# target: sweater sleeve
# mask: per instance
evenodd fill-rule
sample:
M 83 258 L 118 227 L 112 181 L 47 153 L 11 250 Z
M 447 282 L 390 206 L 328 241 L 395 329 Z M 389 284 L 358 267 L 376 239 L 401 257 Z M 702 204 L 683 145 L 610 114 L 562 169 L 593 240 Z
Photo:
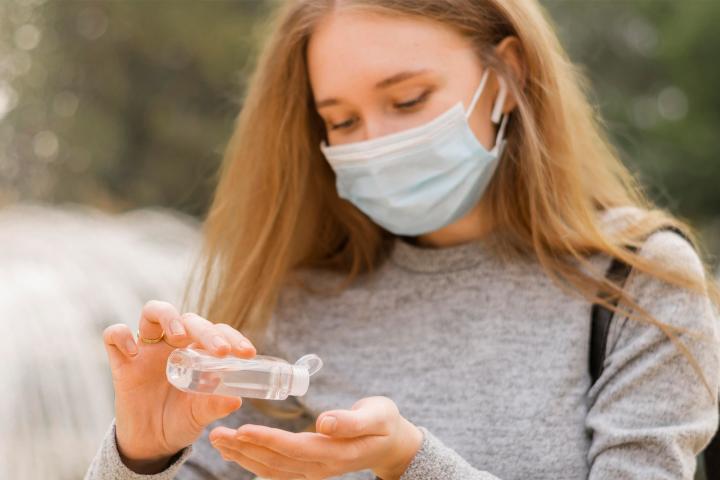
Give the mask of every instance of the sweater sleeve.
M 420 447 L 400 479 L 402 480 L 500 480 L 499 478 L 485 471 L 478 470 L 472 466 L 456 452 L 447 446 L 426 428 L 422 426 L 417 427 L 423 434 L 423 439 Z
M 136 473 L 124 464 L 119 454 L 118 447 L 116 442 L 115 425 L 114 417 L 102 441 L 100 446 L 85 475 L 83 480 L 99 480 L 103 479 L 124 480 L 138 480 L 142 479 L 151 480 L 169 480 L 175 478 L 182 466 L 188 459 L 191 455 L 194 447 L 190 445 L 181 450 L 174 458 L 173 462 L 164 470 L 158 474 L 148 475 Z
M 627 319 L 613 321 L 608 342 L 609 350 L 601 376 L 588 392 L 588 410 L 585 427 L 592 438 L 588 454 L 589 480 L 628 479 L 693 479 L 696 463 L 696 456 L 710 441 L 718 425 L 718 381 L 720 377 L 720 337 L 717 314 L 707 297 L 668 284 L 648 275 L 634 273 L 628 281 L 628 290 L 635 300 L 659 321 L 700 333 L 706 340 L 698 340 L 686 334 L 677 335 L 696 358 L 714 393 L 710 395 L 689 362 L 661 330 L 653 325 Z M 418 426 L 423 434 L 422 445 L 399 480 L 500 480 L 489 472 L 476 469 L 424 427 Z M 704 275 L 701 261 L 690 244 L 674 232 L 661 231 L 650 236 L 640 252 L 643 256 L 660 260 L 699 275 Z
M 718 383 L 720 372 L 717 313 L 707 297 L 669 284 L 643 273 L 635 271 L 628 280 L 628 291 L 639 304 L 661 322 L 699 333 L 704 336 L 704 341 L 679 332 L 678 337 L 697 361 L 711 388 L 712 396 L 686 357 L 658 327 L 648 323 L 626 318 L 613 320 L 607 345 L 608 351 L 601 376 L 588 392 L 587 431 L 593 435 L 588 457 L 591 480 L 652 478 L 657 479 L 692 479 L 696 466 L 696 456 L 710 441 L 718 425 Z M 701 261 L 690 244 L 675 232 L 661 231 L 651 235 L 641 249 L 641 255 L 696 275 L 704 275 Z

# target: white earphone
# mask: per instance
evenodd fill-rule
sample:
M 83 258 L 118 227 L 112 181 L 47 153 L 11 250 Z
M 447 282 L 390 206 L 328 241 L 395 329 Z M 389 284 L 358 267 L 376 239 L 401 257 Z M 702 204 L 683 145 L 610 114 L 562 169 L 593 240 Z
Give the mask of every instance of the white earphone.
M 494 124 L 498 124 L 501 120 L 502 110 L 503 109 L 507 93 L 507 86 L 505 80 L 501 77 L 498 76 L 499 85 L 499 91 L 498 96 L 494 104 L 493 109 L 491 115 L 491 120 Z

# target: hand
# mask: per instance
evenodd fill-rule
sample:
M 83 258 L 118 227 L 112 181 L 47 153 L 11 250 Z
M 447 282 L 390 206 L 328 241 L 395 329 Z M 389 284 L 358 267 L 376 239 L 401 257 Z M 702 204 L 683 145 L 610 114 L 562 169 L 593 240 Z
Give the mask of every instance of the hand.
M 236 429 L 219 426 L 210 432 L 209 439 L 225 460 L 231 460 L 259 476 L 274 479 L 322 479 L 364 469 L 370 469 L 379 477 L 385 480 L 396 480 L 402 475 L 422 443 L 423 435 L 419 429 L 399 414 L 396 404 L 387 397 L 375 396 L 361 399 L 353 405 L 351 410 L 330 410 L 319 415 L 316 422 L 316 431 L 321 433 L 305 432 L 294 433 L 258 425 L 246 424 Z
M 227 415 L 241 406 L 242 401 L 238 398 L 184 392 L 172 386 L 166 378 L 166 365 L 168 356 L 176 347 L 199 346 L 211 353 L 220 356 L 230 353 L 245 358 L 252 358 L 256 352 L 254 346 L 239 332 L 228 324 L 215 324 L 193 313 L 179 314 L 170 303 L 150 300 L 143 306 L 139 327 L 142 338 L 158 338 L 165 332 L 164 340 L 153 344 L 137 343 L 129 327 L 119 322 L 104 329 L 103 337 L 110 364 L 115 397 L 116 439 L 120 456 L 127 466 L 139 473 L 154 473 L 163 469 L 173 455 L 196 440 L 208 424 Z

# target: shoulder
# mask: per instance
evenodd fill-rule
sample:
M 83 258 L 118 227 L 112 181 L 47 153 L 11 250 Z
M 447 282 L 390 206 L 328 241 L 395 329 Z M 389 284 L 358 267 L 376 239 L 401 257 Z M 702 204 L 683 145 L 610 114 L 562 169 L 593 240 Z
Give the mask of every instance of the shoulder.
M 641 257 L 669 270 L 704 278 L 704 267 L 700 256 L 695 247 L 683 236 L 674 231 L 667 229 L 658 229 L 646 237 L 638 253 Z M 601 227 L 606 233 L 611 234 L 622 230 L 633 223 L 642 221 L 649 212 L 639 207 L 633 206 L 622 206 L 613 208 L 600 213 L 599 218 Z
M 695 358 L 707 377 L 714 383 L 718 377 L 720 367 L 717 347 L 720 340 L 720 324 L 717 311 L 707 293 L 694 290 L 660 278 L 656 275 L 634 268 L 625 285 L 626 292 L 641 309 L 652 318 L 630 318 L 624 316 L 611 324 L 608 340 L 609 350 L 601 385 L 615 377 L 644 368 L 648 368 L 648 379 L 663 377 L 668 381 L 694 388 L 698 385 L 685 374 L 696 375 L 691 369 L 691 364 L 680 360 L 683 350 Z M 703 263 L 694 246 L 681 235 L 671 230 L 658 230 L 647 236 L 638 253 L 644 259 L 649 260 L 658 268 L 675 274 L 693 277 L 702 284 L 707 281 Z M 682 345 L 682 349 L 667 335 L 672 330 Z M 629 212 L 629 218 L 639 219 L 642 212 Z M 632 373 L 626 377 L 633 383 L 638 374 Z M 649 374 L 654 365 L 664 367 Z M 702 393 L 702 389 L 695 389 L 693 395 Z M 657 382 L 653 380 L 653 388 L 659 388 Z
M 641 258 L 650 261 L 655 270 L 667 272 L 673 277 L 693 279 L 703 286 L 702 291 L 663 279 L 659 274 L 641 271 L 634 267 L 626 285 L 628 292 L 637 302 L 657 319 L 669 325 L 699 330 L 713 330 L 715 321 L 712 304 L 707 291 L 707 280 L 703 263 L 694 246 L 683 236 L 671 230 L 659 230 L 651 234 L 646 238 L 638 252 Z
M 660 230 L 651 234 L 645 241 L 640 251 L 640 255 L 644 258 L 657 263 L 672 271 L 705 279 L 704 265 L 697 250 L 685 237 L 671 230 Z
M 663 279 L 657 274 L 633 268 L 625 286 L 626 291 L 635 302 L 649 313 L 657 320 L 676 327 L 712 332 L 717 322 L 713 314 L 712 304 L 706 290 L 702 293 Z M 693 278 L 703 285 L 707 280 L 704 264 L 696 248 L 683 236 L 673 230 L 661 229 L 653 232 L 644 239 L 638 252 L 642 259 L 650 262 L 654 270 L 669 272 L 672 276 Z M 620 207 L 601 213 L 601 223 L 608 233 L 626 227 L 629 222 L 641 222 L 649 212 L 636 207 Z M 622 330 L 641 330 L 653 327 L 643 322 L 626 322 L 627 318 L 623 318 L 621 322 L 616 322 L 611 328 L 609 344 L 613 343 Z
M 618 206 L 602 211 L 598 213 L 598 221 L 602 230 L 607 234 L 611 235 L 616 232 L 620 231 L 632 223 L 640 221 L 645 217 L 648 211 L 636 206 Z

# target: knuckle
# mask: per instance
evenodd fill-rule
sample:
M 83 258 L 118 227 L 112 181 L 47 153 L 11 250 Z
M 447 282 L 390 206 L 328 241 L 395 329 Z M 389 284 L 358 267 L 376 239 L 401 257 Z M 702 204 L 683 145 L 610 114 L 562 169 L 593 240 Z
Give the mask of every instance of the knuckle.
M 213 324 L 218 330 L 222 331 L 235 338 L 240 340 L 249 341 L 249 339 L 237 329 L 233 326 L 226 323 L 222 322 L 220 323 Z
M 209 323 L 208 321 L 196 313 L 192 312 L 186 312 L 179 316 L 182 320 L 184 324 L 186 322 L 197 323 Z
M 218 336 L 224 339 L 228 344 L 233 345 L 237 341 L 236 337 L 229 332 L 223 331 L 225 330 L 215 328 L 213 325 L 207 328 L 205 333 L 207 334 L 209 338 L 214 338 L 212 337 Z
M 220 334 L 223 332 L 218 331 L 214 328 L 211 326 L 204 326 L 200 328 L 198 333 L 201 338 L 205 338 L 209 339 L 218 334 Z
M 162 325 L 178 315 L 177 311 L 171 303 L 160 300 L 150 300 L 143 305 L 142 316 L 156 318 Z
M 236 333 L 235 331 L 231 326 L 226 324 L 221 323 L 219 324 L 213 324 L 213 328 L 215 332 L 223 334 L 228 337 L 231 338 L 235 337 Z
M 389 416 L 394 416 L 399 415 L 399 410 L 396 403 L 394 401 L 387 397 L 381 397 L 383 400 L 385 404 L 386 411 L 388 412 Z

